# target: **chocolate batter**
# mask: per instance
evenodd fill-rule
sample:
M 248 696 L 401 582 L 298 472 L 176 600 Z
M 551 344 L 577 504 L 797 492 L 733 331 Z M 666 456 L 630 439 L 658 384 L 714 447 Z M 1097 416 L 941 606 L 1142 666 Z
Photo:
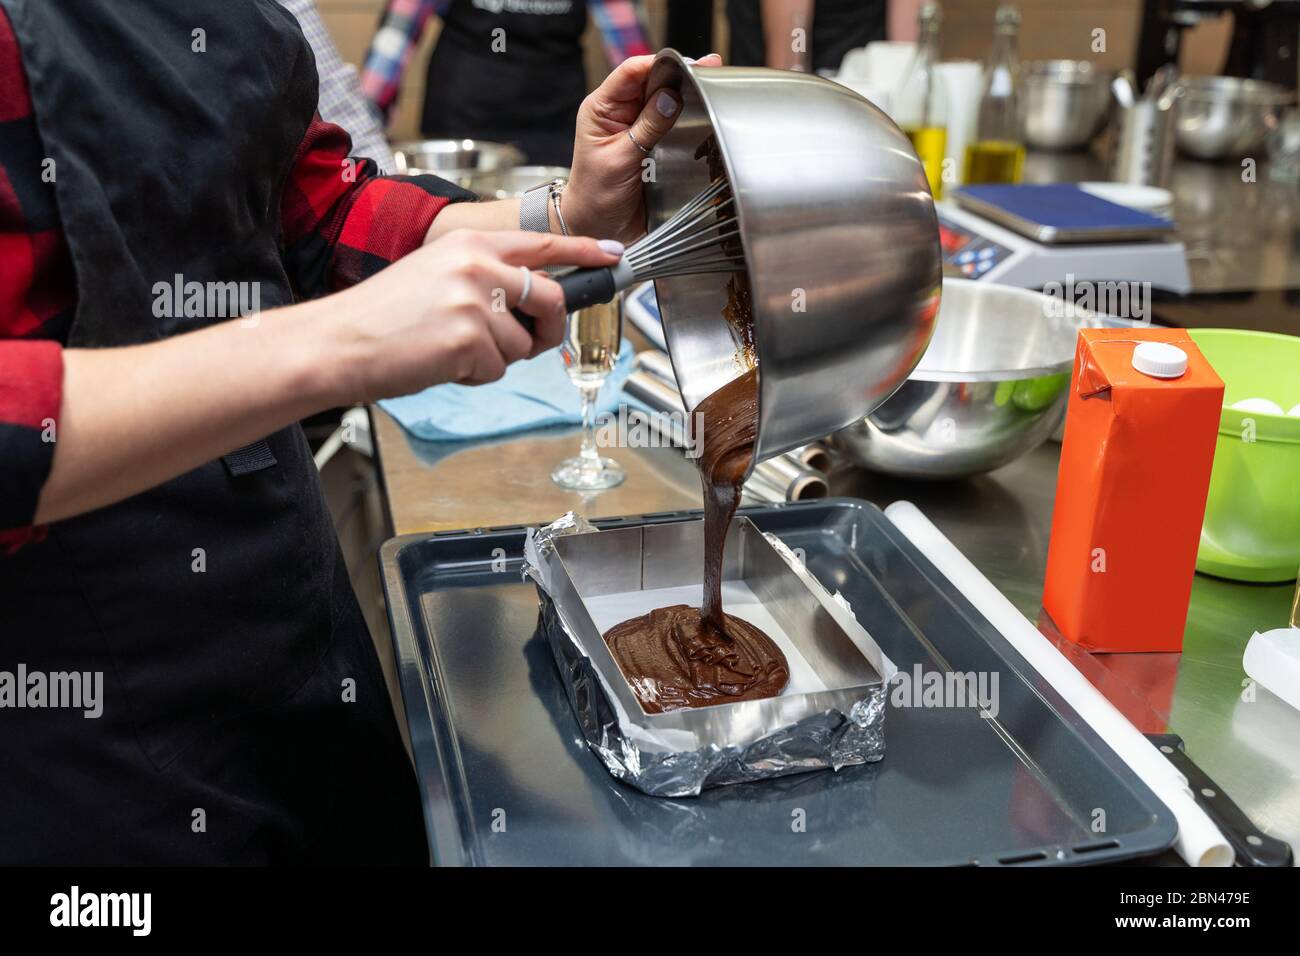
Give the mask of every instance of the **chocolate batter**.
M 753 625 L 723 613 L 721 597 L 723 554 L 727 532 L 740 499 L 742 482 L 752 458 L 757 427 L 757 371 L 753 368 L 706 398 L 696 409 L 702 419 L 702 454 L 698 460 L 704 493 L 705 532 L 704 603 L 701 609 L 676 604 L 624 622 L 607 631 L 603 638 L 647 714 L 776 696 L 784 689 L 790 673 L 783 653 L 769 637 Z
M 723 311 L 723 315 L 738 345 L 737 359 L 741 369 L 753 369 L 756 361 L 754 330 L 752 319 L 752 296 L 746 271 L 738 271 L 729 278 L 727 286 L 728 299 Z M 711 181 L 725 179 L 727 175 L 720 149 L 715 136 L 711 135 L 700 144 L 694 155 L 696 159 L 703 159 L 707 164 Z M 737 233 L 722 243 L 723 250 L 730 255 L 743 257 L 743 248 Z M 720 207 L 730 193 L 723 193 L 713 202 Z M 728 212 L 726 216 L 731 217 L 735 212 Z
M 698 446 L 703 451 L 698 460 L 703 489 L 705 541 L 704 554 L 704 601 L 701 611 L 704 621 L 716 631 L 725 631 L 721 599 L 722 568 L 725 538 L 740 499 L 743 481 L 752 459 L 757 429 L 758 399 L 756 369 L 751 369 L 707 397 L 697 408 L 692 421 L 701 421 L 702 435 L 698 436 Z
M 727 282 L 728 299 L 723 311 L 723 316 L 727 323 L 737 344 L 736 359 L 741 369 L 753 369 L 756 365 L 756 349 L 754 327 L 752 320 L 752 295 L 746 275 L 735 273 Z
M 778 695 L 788 681 L 788 667 L 781 651 L 761 630 L 740 619 L 726 615 L 726 634 L 721 634 L 704 623 L 699 609 L 682 604 L 660 609 L 614 626 L 603 637 L 646 713 L 658 713 L 723 703 L 760 699 Z
M 739 503 L 743 480 L 753 457 L 758 421 L 758 388 L 750 290 L 745 272 L 737 272 L 729 279 L 723 316 L 737 342 L 737 363 L 745 372 L 701 401 L 691 422 L 701 421 L 699 468 L 703 487 L 705 540 L 703 608 L 673 605 L 624 622 L 605 632 L 604 640 L 647 714 L 771 697 L 781 693 L 789 679 L 789 668 L 783 653 L 769 637 L 750 623 L 723 613 L 721 594 L 723 555 L 728 528 Z M 726 175 L 716 141 L 710 136 L 695 154 L 708 162 L 712 180 Z

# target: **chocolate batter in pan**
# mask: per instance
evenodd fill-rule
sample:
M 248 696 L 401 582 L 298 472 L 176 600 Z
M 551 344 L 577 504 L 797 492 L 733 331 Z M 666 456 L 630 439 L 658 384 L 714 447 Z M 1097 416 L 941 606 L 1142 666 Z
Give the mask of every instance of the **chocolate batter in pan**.
M 739 273 L 728 284 L 729 299 L 723 316 L 739 334 L 738 356 L 747 371 L 700 402 L 693 420 L 701 420 L 699 468 L 703 487 L 705 535 L 703 608 L 680 605 L 659 609 L 612 627 L 603 638 L 647 714 L 777 696 L 790 678 L 786 658 L 774 642 L 757 627 L 723 612 L 721 597 L 723 554 L 727 532 L 740 500 L 741 486 L 753 456 L 757 430 L 758 394 L 748 284 Z

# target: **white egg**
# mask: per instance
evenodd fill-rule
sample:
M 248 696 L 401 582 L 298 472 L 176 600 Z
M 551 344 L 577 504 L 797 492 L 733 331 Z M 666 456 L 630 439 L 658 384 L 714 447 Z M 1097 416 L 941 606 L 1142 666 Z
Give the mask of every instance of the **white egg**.
M 1237 410 L 1259 414 L 1282 415 L 1284 410 L 1276 403 L 1266 398 L 1248 398 L 1236 402 L 1230 407 Z
M 1300 417 L 1300 402 L 1290 409 L 1286 414 L 1290 417 Z

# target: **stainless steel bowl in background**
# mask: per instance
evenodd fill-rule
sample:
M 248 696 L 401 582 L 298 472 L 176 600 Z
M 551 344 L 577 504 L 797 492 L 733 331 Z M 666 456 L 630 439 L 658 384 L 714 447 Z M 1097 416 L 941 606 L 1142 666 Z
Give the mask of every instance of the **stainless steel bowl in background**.
M 1183 153 L 1199 159 L 1216 160 L 1238 157 L 1261 149 L 1268 134 L 1277 126 L 1282 112 L 1293 100 L 1292 94 L 1279 85 L 1258 81 L 1224 76 L 1188 76 L 1179 81 L 1183 91 L 1176 127 L 1177 145 Z
M 517 148 L 510 145 L 471 139 L 434 139 L 395 143 L 393 149 L 397 172 L 403 174 L 431 173 L 452 181 L 465 188 L 473 188 L 472 183 L 477 175 L 487 173 L 499 173 L 523 164 L 527 157 Z
M 877 108 L 848 88 L 816 76 L 759 68 L 693 68 L 671 49 L 657 56 L 647 89 L 673 88 L 684 98 L 681 117 L 653 152 L 653 175 L 644 187 L 650 228 L 658 227 L 710 182 L 709 164 L 696 156 L 701 144 L 715 133 L 733 193 L 752 293 L 760 392 L 756 458 L 762 460 L 811 441 L 861 418 L 896 391 L 924 352 L 934 325 L 942 272 L 936 213 L 923 168 L 905 135 Z M 723 318 L 729 275 L 662 278 L 655 286 L 674 371 L 688 410 L 743 372 L 729 323 Z
M 477 174 L 472 177 L 471 188 L 485 199 L 504 199 L 519 196 L 532 187 L 561 178 L 567 179 L 570 172 L 569 167 L 524 165 L 507 169 Z
M 833 435 L 832 444 L 861 466 L 891 475 L 928 479 L 951 479 L 985 472 L 1002 466 L 1037 447 L 1053 433 L 1065 413 L 1078 328 L 1101 323 L 1092 314 L 1039 292 L 970 280 L 946 278 L 935 336 L 916 370 L 892 398 L 861 421 Z
M 1064 60 L 1029 61 L 1022 66 L 1021 85 L 1023 131 L 1027 145 L 1036 148 L 1055 150 L 1082 149 L 1098 133 L 1107 115 L 1111 98 L 1110 85 L 1112 74 L 1100 70 L 1089 61 Z

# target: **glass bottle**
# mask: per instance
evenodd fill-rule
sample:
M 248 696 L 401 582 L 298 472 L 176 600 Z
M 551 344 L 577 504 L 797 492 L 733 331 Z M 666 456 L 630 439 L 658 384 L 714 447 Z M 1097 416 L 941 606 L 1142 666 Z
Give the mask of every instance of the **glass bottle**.
M 931 190 L 936 199 L 941 198 L 943 165 L 947 142 L 948 100 L 943 79 L 939 72 L 941 10 L 938 4 L 933 2 L 924 4 L 918 16 L 918 40 L 916 52 L 894 97 L 894 119 L 909 138 L 924 167 Z
M 998 8 L 995 16 L 994 41 L 985 69 L 974 139 L 966 148 L 962 181 L 967 184 L 988 183 L 1015 183 L 1021 181 L 1025 157 L 1020 124 L 1018 36 L 1020 14 L 1015 6 L 1005 5 Z

